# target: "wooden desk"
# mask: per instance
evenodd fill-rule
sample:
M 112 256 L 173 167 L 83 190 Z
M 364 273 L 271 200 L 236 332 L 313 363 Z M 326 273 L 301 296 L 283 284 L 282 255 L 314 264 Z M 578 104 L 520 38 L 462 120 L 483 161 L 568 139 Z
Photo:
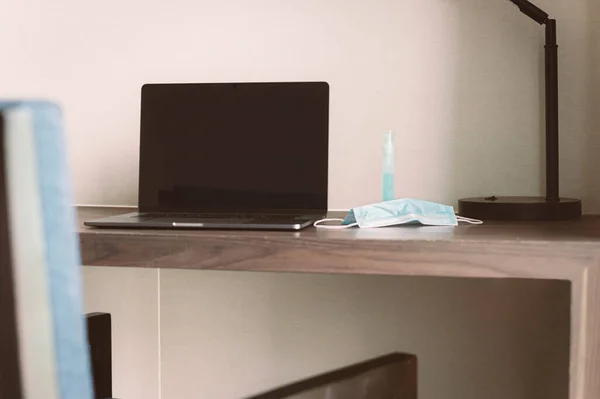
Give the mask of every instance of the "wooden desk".
M 309 229 L 299 232 L 144 230 L 93 229 L 79 226 L 84 265 L 163 268 L 326 273 L 369 274 L 483 278 L 521 278 L 570 280 L 572 285 L 571 340 L 571 370 L 570 399 L 587 399 L 600 397 L 600 313 L 598 309 L 600 297 L 600 217 L 585 217 L 579 221 L 549 223 L 490 223 L 480 226 L 461 226 L 454 228 L 426 227 L 393 228 L 370 230 L 353 229 L 338 231 Z M 80 208 L 78 217 L 82 220 L 128 212 L 132 209 L 106 208 Z

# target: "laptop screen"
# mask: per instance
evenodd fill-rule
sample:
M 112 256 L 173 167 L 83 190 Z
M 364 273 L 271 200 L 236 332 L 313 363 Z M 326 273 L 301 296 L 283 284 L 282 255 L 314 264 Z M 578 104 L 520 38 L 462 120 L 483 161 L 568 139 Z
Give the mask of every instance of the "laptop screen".
M 206 84 L 147 84 L 142 87 L 139 202 L 140 212 L 164 211 L 193 212 L 264 212 L 327 211 L 329 85 L 324 82 L 300 82 L 296 83 L 228 83 Z

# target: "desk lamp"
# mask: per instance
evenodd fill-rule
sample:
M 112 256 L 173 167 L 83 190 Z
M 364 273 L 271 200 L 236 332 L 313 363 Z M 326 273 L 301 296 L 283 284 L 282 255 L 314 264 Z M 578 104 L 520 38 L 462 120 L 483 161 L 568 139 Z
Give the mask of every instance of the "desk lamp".
M 483 220 L 507 220 L 522 221 L 545 220 L 563 220 L 581 217 L 581 201 L 576 199 L 560 198 L 559 193 L 559 144 L 558 133 L 559 129 L 558 118 L 558 53 L 556 20 L 550 19 L 548 14 L 527 0 L 510 0 L 525 14 L 541 25 L 545 25 L 546 31 L 545 56 L 546 131 L 546 197 L 503 197 L 471 198 L 459 200 L 459 214 L 466 217 L 475 218 Z

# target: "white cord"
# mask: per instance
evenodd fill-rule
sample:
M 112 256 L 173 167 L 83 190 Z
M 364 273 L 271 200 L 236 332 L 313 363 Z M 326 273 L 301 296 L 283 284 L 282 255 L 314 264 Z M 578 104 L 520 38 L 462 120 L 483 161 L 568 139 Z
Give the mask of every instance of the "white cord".
M 460 216 L 457 216 L 457 221 L 459 222 L 463 222 L 475 225 L 479 225 L 483 224 L 483 221 L 476 219 L 469 218 Z
M 322 225 L 322 223 L 336 221 L 343 222 L 344 220 L 345 219 L 333 218 L 327 218 L 329 219 L 324 219 L 316 221 L 313 225 L 318 228 L 329 229 L 337 229 L 337 230 L 350 228 L 358 225 L 358 223 L 356 223 L 345 225 Z

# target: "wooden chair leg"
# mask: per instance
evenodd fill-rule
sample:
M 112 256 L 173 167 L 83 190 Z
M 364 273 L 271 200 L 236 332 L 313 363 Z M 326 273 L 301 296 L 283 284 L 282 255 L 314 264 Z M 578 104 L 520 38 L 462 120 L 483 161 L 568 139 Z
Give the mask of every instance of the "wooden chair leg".
M 95 393 L 95 399 L 101 399 L 112 398 L 112 353 L 111 330 L 111 315 L 106 313 L 92 313 L 87 315 L 88 339 L 90 348 L 93 382 Z

